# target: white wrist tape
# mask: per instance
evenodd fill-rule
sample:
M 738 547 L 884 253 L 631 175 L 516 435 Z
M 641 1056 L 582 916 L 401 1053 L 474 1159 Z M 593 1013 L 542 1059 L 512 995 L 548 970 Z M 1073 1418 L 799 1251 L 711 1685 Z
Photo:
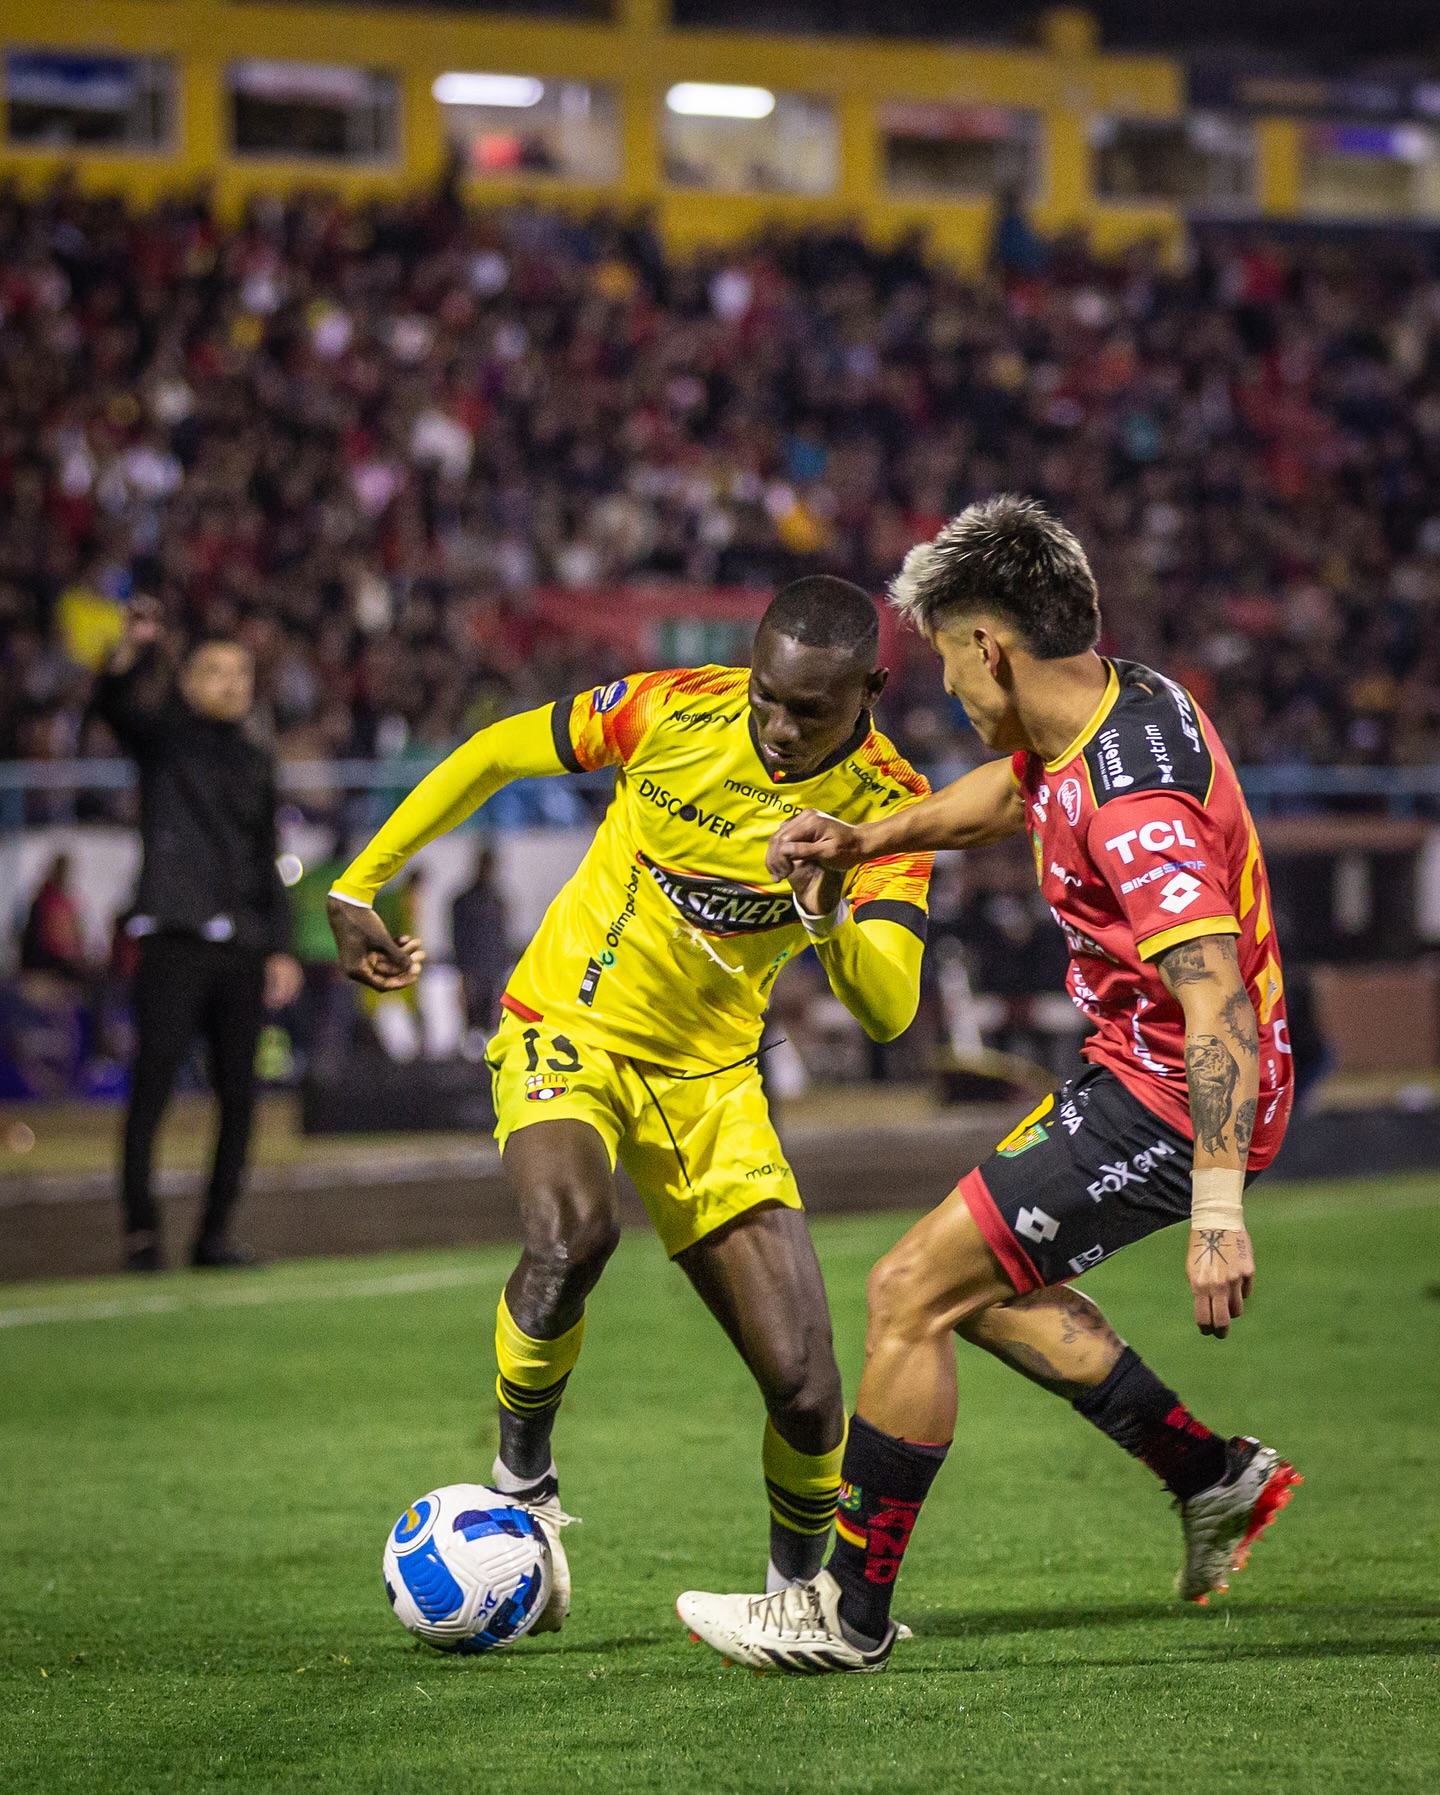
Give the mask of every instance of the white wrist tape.
M 806 911 L 801 905 L 797 894 L 793 900 L 797 914 L 809 937 L 815 941 L 823 941 L 834 935 L 848 919 L 850 914 L 848 902 L 843 896 L 833 910 L 826 915 L 816 916 Z
M 332 888 L 327 895 L 353 907 L 371 909 L 372 905 Z
M 1221 1229 L 1239 1232 L 1244 1227 L 1243 1196 L 1245 1174 L 1240 1169 L 1212 1168 L 1192 1170 L 1192 1198 L 1191 1229 Z

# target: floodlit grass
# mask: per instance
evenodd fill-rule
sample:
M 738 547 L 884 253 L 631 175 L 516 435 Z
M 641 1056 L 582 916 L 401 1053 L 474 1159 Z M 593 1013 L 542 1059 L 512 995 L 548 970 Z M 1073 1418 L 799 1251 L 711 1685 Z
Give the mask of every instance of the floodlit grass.
M 0 1291 L 0 1471 L 7 1517 L 0 1599 L 0 1789 L 23 1791 L 494 1791 L 518 1795 L 565 1790 L 991 1792 L 1435 1791 L 1440 1785 L 1440 1300 L 1440 1180 L 1413 1178 L 1257 1193 L 1252 1205 L 1261 1281 L 1254 1307 L 1224 1345 L 1201 1340 L 1191 1323 L 1177 1236 L 1149 1241 L 1085 1281 L 1124 1333 L 1215 1427 L 1258 1433 L 1294 1457 L 1307 1482 L 1226 1600 L 1196 1611 L 1170 1599 L 1179 1529 L 1154 1481 L 1060 1404 L 976 1353 L 963 1353 L 960 1435 L 907 1559 L 896 1608 L 918 1633 L 878 1679 L 761 1680 L 688 1643 L 671 1604 L 684 1586 L 754 1587 L 765 1561 L 758 1400 L 716 1328 L 651 1238 L 627 1237 L 592 1304 L 586 1347 L 557 1435 L 578 1597 L 565 1633 L 485 1660 L 448 1660 L 413 1645 L 387 1611 L 378 1568 L 385 1531 L 406 1500 L 439 1482 L 487 1476 L 493 1451 L 491 1325 L 509 1251 L 460 1252 Z M 888 1216 L 817 1223 L 849 1389 L 858 1370 L 864 1272 L 903 1224 Z

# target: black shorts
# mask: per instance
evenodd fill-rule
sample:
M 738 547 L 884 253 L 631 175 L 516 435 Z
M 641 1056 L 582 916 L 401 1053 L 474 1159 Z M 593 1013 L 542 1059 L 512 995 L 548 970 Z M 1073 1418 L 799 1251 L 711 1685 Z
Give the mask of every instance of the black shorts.
M 962 1179 L 958 1187 L 986 1240 L 1020 1294 L 1076 1277 L 1126 1246 L 1158 1230 L 1190 1218 L 1192 1141 L 1142 1105 L 1111 1071 L 1089 1065 L 1013 1130 L 982 1165 Z

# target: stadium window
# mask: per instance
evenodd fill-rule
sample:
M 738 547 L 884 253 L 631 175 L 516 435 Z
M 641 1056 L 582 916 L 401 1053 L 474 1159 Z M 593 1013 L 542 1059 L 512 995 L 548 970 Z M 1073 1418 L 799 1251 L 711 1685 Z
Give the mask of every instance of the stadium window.
M 4 62 L 7 143 L 32 148 L 150 150 L 166 149 L 172 141 L 174 112 L 172 67 L 165 59 L 27 49 L 6 51 Z
M 1350 218 L 1434 219 L 1440 216 L 1440 140 L 1435 131 L 1419 125 L 1317 124 L 1305 127 L 1301 148 L 1301 209 L 1313 215 Z
M 617 92 L 608 86 L 508 74 L 451 71 L 438 76 L 431 91 L 441 107 L 445 136 L 463 155 L 474 176 L 539 175 L 595 184 L 610 184 L 619 178 L 621 150 L 620 113 Z
M 1218 114 L 1196 113 L 1174 120 L 1105 117 L 1094 121 L 1090 131 L 1096 193 L 1103 199 L 1174 203 L 1192 209 L 1245 209 L 1255 204 L 1255 138 L 1253 124 Z
M 718 192 L 793 193 L 820 197 L 834 191 L 838 180 L 839 154 L 835 111 L 829 101 L 775 92 L 759 87 L 682 81 L 669 89 L 664 104 L 662 126 L 666 179 L 672 186 Z
M 251 60 L 232 64 L 227 71 L 233 150 L 240 155 L 381 164 L 395 159 L 398 139 L 398 84 L 390 75 L 360 68 L 281 61 Z
M 925 101 L 882 104 L 877 115 L 881 136 L 885 189 L 895 195 L 932 198 L 986 196 L 1002 193 L 1028 197 L 1034 195 L 1038 174 L 1038 123 L 1035 114 L 1001 107 Z

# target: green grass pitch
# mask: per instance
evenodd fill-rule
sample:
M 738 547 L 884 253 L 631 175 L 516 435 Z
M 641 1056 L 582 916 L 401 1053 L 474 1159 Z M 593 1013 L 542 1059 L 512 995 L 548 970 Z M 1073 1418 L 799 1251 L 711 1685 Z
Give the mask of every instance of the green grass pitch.
M 1170 1598 L 1179 1529 L 1155 1481 L 1059 1403 L 974 1352 L 962 1351 L 959 1438 L 908 1556 L 896 1609 L 917 1631 L 883 1677 L 802 1681 L 732 1671 L 685 1637 L 671 1606 L 682 1587 L 754 1587 L 765 1558 L 758 1399 L 715 1326 L 650 1237 L 627 1236 L 598 1293 L 557 1437 L 577 1595 L 565 1632 L 483 1660 L 449 1660 L 413 1644 L 389 1614 L 379 1578 L 383 1536 L 404 1503 L 434 1484 L 489 1475 L 493 1302 L 512 1255 L 496 1250 L 287 1265 L 266 1272 L 0 1290 L 0 1467 L 6 1519 L 0 1565 L 0 1789 L 19 1791 L 445 1791 L 924 1792 L 1406 1791 L 1435 1795 L 1440 1774 L 1440 1179 L 1417 1177 L 1257 1192 L 1252 1207 L 1261 1283 L 1251 1310 L 1224 1345 L 1200 1339 L 1190 1319 L 1177 1236 L 1156 1237 L 1085 1280 L 1119 1328 L 1215 1427 L 1257 1432 L 1293 1456 L 1307 1482 L 1227 1597 L 1200 1611 Z M 902 1217 L 818 1222 L 848 1390 L 858 1374 L 865 1269 L 900 1232 Z

